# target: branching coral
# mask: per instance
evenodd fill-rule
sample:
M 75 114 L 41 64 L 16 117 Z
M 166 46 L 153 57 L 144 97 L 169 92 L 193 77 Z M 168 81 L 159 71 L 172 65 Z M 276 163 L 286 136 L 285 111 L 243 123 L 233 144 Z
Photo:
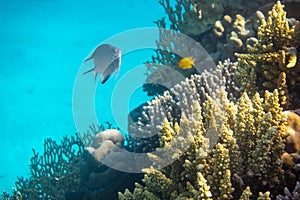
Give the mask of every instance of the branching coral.
M 240 92 L 234 76 L 234 72 L 237 64 L 228 60 L 223 63 L 220 62 L 216 69 L 205 70 L 201 75 L 192 75 L 192 79 L 188 79 L 184 81 L 184 85 L 177 84 L 176 86 L 169 91 L 165 91 L 164 95 L 158 96 L 143 106 L 143 110 L 138 118 L 136 122 L 130 121 L 128 129 L 129 133 L 139 136 L 140 137 L 132 138 L 138 146 L 144 149 L 143 152 L 153 151 L 158 145 L 157 138 L 157 134 L 159 130 L 158 124 L 160 126 L 166 117 L 173 124 L 179 121 L 183 111 L 187 118 L 191 115 L 192 106 L 194 101 L 203 102 L 207 97 L 206 93 L 211 95 L 212 99 L 216 97 L 215 90 L 224 86 L 228 94 L 228 99 L 235 101 L 240 96 Z M 228 104 L 228 108 L 233 106 Z
M 80 177 L 79 172 L 79 167 L 80 157 L 83 151 L 83 146 L 79 137 L 70 137 L 72 138 L 65 137 L 59 145 L 54 141 L 50 139 L 45 140 L 44 147 L 44 151 L 43 156 L 33 150 L 34 155 L 31 159 L 30 163 L 31 176 L 27 179 L 20 177 L 16 183 L 16 188 L 22 195 L 23 199 L 64 199 L 66 194 L 70 192 L 74 192 L 79 190 Z
M 177 30 L 185 34 L 197 36 L 206 31 L 213 25 L 216 20 L 220 19 L 223 13 L 223 8 L 222 4 L 220 0 L 209 1 L 189 0 L 176 0 L 175 10 L 171 5 L 170 0 L 160 0 L 159 2 L 165 10 L 171 23 L 171 29 Z
M 147 71 L 146 73 L 147 79 L 144 86 L 144 90 L 148 92 L 148 95 L 162 94 L 163 91 L 170 88 L 179 82 L 184 78 L 196 73 L 199 74 L 205 69 L 212 67 L 212 64 L 207 64 L 208 62 L 212 63 L 205 50 L 199 48 L 197 42 L 194 38 L 195 36 L 200 35 L 210 29 L 213 25 L 215 21 L 220 19 L 223 13 L 221 2 L 220 0 L 209 1 L 181 0 L 176 0 L 174 7 L 169 0 L 161 0 L 159 2 L 165 10 L 170 22 L 171 22 L 170 27 L 171 30 L 167 30 L 167 24 L 164 17 L 154 23 L 160 28 L 159 39 L 156 41 L 157 45 L 154 56 L 152 56 L 152 60 L 146 63 Z M 176 65 L 183 57 L 193 57 L 195 60 L 195 66 L 202 66 L 200 67 L 194 67 L 190 69 L 182 69 Z M 183 77 L 181 79 L 173 77 Z
M 291 193 L 290 190 L 287 188 L 285 188 L 284 193 L 285 193 L 283 197 L 283 195 L 279 195 L 275 198 L 278 200 L 288 200 L 293 199 L 297 200 L 295 199 L 300 199 L 300 182 L 297 182 L 297 183 L 293 191 Z
M 209 36 L 204 36 L 202 42 L 205 48 L 210 52 L 217 52 L 212 55 L 219 60 L 224 60 L 228 58 L 235 61 L 234 53 L 241 52 L 245 52 L 246 48 L 247 42 L 251 37 L 255 35 L 256 31 L 257 22 L 258 14 L 250 18 L 245 19 L 242 15 L 238 14 L 233 17 L 229 15 L 225 15 L 222 19 L 215 22 L 213 30 L 214 34 L 210 34 Z
M 30 166 L 31 174 L 29 178 L 19 177 L 16 183 L 15 189 L 11 195 L 4 191 L 0 197 L 1 200 L 42 199 L 51 199 L 56 200 L 64 199 L 69 200 L 90 198 L 94 197 L 99 194 L 96 189 L 104 182 L 104 185 L 110 180 L 115 183 L 116 191 L 107 190 L 101 194 L 114 199 L 117 197 L 117 191 L 126 187 L 131 187 L 135 184 L 132 183 L 137 180 L 125 173 L 119 172 L 113 169 L 109 169 L 105 166 L 101 165 L 102 169 L 106 169 L 104 173 L 95 172 L 99 163 L 93 162 L 96 158 L 99 159 L 108 152 L 95 151 L 91 148 L 88 148 L 95 158 L 91 154 L 84 153 L 84 147 L 92 145 L 98 149 L 100 144 L 104 143 L 108 146 L 109 141 L 114 141 L 116 144 L 123 143 L 123 136 L 117 131 L 111 131 L 111 124 L 107 123 L 107 126 L 97 126 L 92 124 L 89 130 L 82 134 L 77 134 L 72 137 L 64 137 L 62 141 L 58 143 L 50 139 L 46 139 L 44 143 L 44 153 L 41 155 L 34 150 Z M 83 154 L 89 158 L 90 163 L 95 165 L 89 165 L 83 158 Z M 102 135 L 94 135 L 107 128 L 107 131 Z M 90 186 L 89 190 L 85 189 L 86 184 Z M 102 177 L 101 181 L 96 179 Z M 104 149 L 105 145 L 103 145 L 102 150 Z M 127 181 L 127 179 L 131 180 L 133 181 Z M 139 181 L 141 178 L 139 175 Z
M 142 194 L 147 200 L 152 196 L 161 199 L 209 199 L 227 199 L 238 198 L 245 199 L 250 196 L 250 189 L 244 191 L 247 185 L 251 186 L 253 198 L 268 199 L 269 195 L 275 197 L 280 191 L 280 185 L 283 178 L 283 173 L 281 157 L 284 151 L 284 142 L 287 135 L 285 131 L 286 119 L 279 104 L 279 95 L 276 89 L 273 93 L 266 92 L 263 100 L 257 93 L 251 101 L 245 92 L 235 104 L 228 99 L 223 87 L 219 88 L 215 87 L 216 91 L 207 93 L 197 81 L 202 79 L 196 75 L 175 86 L 177 95 L 173 95 L 159 97 L 149 104 L 148 108 L 151 119 L 161 120 L 165 119 L 163 124 L 152 124 L 152 126 L 162 125 L 159 136 L 160 146 L 156 150 L 164 149 L 166 155 L 172 155 L 177 159 L 166 167 L 161 169 L 161 163 L 166 162 L 156 154 L 149 154 L 155 168 L 145 169 L 145 186 L 139 185 L 132 193 L 127 190 L 124 194 L 119 193 L 119 199 L 138 199 Z M 171 111 L 159 118 L 152 116 L 159 107 L 167 104 L 169 111 L 175 104 L 182 109 L 181 116 L 175 116 L 177 120 L 173 118 Z M 160 180 L 162 185 L 168 185 L 165 190 L 160 187 L 150 187 L 150 185 L 160 185 Z M 208 144 L 214 145 L 210 151 Z M 176 96 L 180 102 L 176 103 Z M 191 107 L 187 105 L 195 105 Z
M 297 107 L 298 103 L 295 97 L 299 96 L 300 76 L 300 66 L 297 62 L 297 49 L 299 45 L 299 39 L 297 31 L 295 32 L 295 26 L 290 26 L 283 8 L 284 6 L 278 1 L 276 2 L 266 21 L 263 16 L 260 18 L 261 24 L 258 29 L 257 42 L 253 44 L 249 44 L 247 47 L 249 54 L 234 54 L 240 59 L 238 68 L 236 75 L 240 81 L 242 89 L 252 95 L 258 91 L 262 93 L 265 89 L 272 91 L 278 88 L 280 96 L 280 102 L 282 106 L 289 108 L 293 108 Z M 300 25 L 296 25 L 297 28 Z

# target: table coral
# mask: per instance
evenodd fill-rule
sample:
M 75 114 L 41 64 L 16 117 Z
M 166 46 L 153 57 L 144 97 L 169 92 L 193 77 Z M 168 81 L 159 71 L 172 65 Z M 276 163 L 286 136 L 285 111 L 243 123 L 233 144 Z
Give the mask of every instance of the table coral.
M 287 108 L 295 108 L 298 104 L 298 99 L 300 84 L 300 65 L 297 61 L 297 49 L 299 46 L 298 26 L 299 22 L 292 26 L 289 23 L 286 17 L 286 13 L 283 9 L 284 6 L 278 1 L 273 7 L 267 19 L 261 18 L 261 24 L 258 29 L 257 38 L 257 42 L 252 45 L 247 46 L 249 54 L 241 54 L 237 53 L 235 54 L 239 59 L 239 66 L 236 75 L 240 82 L 243 90 L 248 92 L 251 96 L 252 95 L 259 90 L 262 94 L 264 90 L 268 90 L 272 91 L 278 88 L 281 97 L 280 100 L 281 105 Z M 250 74 L 250 78 L 245 77 Z

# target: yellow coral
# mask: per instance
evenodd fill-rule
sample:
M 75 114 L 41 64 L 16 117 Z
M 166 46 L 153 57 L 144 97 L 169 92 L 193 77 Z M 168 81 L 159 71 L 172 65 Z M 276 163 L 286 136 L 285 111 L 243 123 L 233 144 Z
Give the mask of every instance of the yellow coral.
M 222 200 L 231 199 L 232 197 L 232 193 L 234 189 L 231 184 L 231 172 L 229 168 L 230 159 L 229 156 L 229 152 L 222 144 L 218 143 L 213 150 L 213 156 L 210 163 L 211 165 L 212 171 L 212 175 L 208 177 L 208 179 L 211 185 L 211 189 L 214 199 L 218 199 Z
M 264 90 L 272 91 L 279 88 L 281 97 L 280 102 L 282 106 L 287 107 L 296 103 L 288 101 L 293 101 L 293 99 L 288 97 L 292 95 L 296 92 L 295 86 L 296 88 L 300 83 L 300 64 L 297 64 L 297 50 L 300 40 L 299 42 L 298 30 L 296 35 L 295 32 L 295 27 L 300 26 L 290 26 L 286 17 L 286 13 L 283 9 L 284 7 L 278 0 L 266 20 L 262 17 L 260 18 L 261 22 L 257 35 L 258 39 L 256 43 L 247 46 L 249 54 L 241 54 L 237 53 L 235 54 L 239 59 L 239 66 L 236 75 L 242 85 L 242 89 L 252 95 L 254 94 L 253 88 L 263 94 Z M 250 73 L 251 70 L 254 70 L 255 76 L 252 75 L 250 79 L 247 80 L 246 75 Z
M 240 200 L 250 200 L 250 198 L 252 194 L 249 186 L 247 186 L 245 190 L 243 192 L 239 199 Z

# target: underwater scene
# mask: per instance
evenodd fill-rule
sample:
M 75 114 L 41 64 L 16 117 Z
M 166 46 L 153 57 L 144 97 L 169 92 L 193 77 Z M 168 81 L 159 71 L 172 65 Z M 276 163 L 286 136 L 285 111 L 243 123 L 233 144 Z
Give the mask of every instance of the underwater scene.
M 35 200 L 39 199 L 54 200 L 189 200 L 193 199 L 202 200 L 300 200 L 300 7 L 300 0 L 234 0 L 124 0 L 114 1 L 92 0 L 83 1 L 61 0 L 2 0 L 0 4 L 1 31 L 0 36 L 1 47 L 0 100 L 1 140 L 0 163 L 0 200 Z

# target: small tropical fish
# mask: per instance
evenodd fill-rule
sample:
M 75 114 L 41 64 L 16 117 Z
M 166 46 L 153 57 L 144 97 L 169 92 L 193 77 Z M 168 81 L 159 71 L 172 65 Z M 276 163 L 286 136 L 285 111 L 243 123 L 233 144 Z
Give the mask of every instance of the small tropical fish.
M 94 75 L 95 81 L 99 72 L 102 76 L 101 83 L 103 84 L 106 82 L 113 72 L 116 72 L 116 76 L 118 73 L 120 68 L 121 62 L 121 50 L 111 45 L 107 44 L 100 44 L 95 50 L 91 56 L 84 61 L 85 62 L 92 59 L 94 63 L 94 68 L 91 69 L 83 73 L 83 75 L 88 73 L 94 71 Z
M 179 61 L 177 64 L 179 68 L 184 69 L 191 69 L 193 67 L 195 60 L 193 57 L 186 57 L 184 58 L 183 58 L 180 60 Z

